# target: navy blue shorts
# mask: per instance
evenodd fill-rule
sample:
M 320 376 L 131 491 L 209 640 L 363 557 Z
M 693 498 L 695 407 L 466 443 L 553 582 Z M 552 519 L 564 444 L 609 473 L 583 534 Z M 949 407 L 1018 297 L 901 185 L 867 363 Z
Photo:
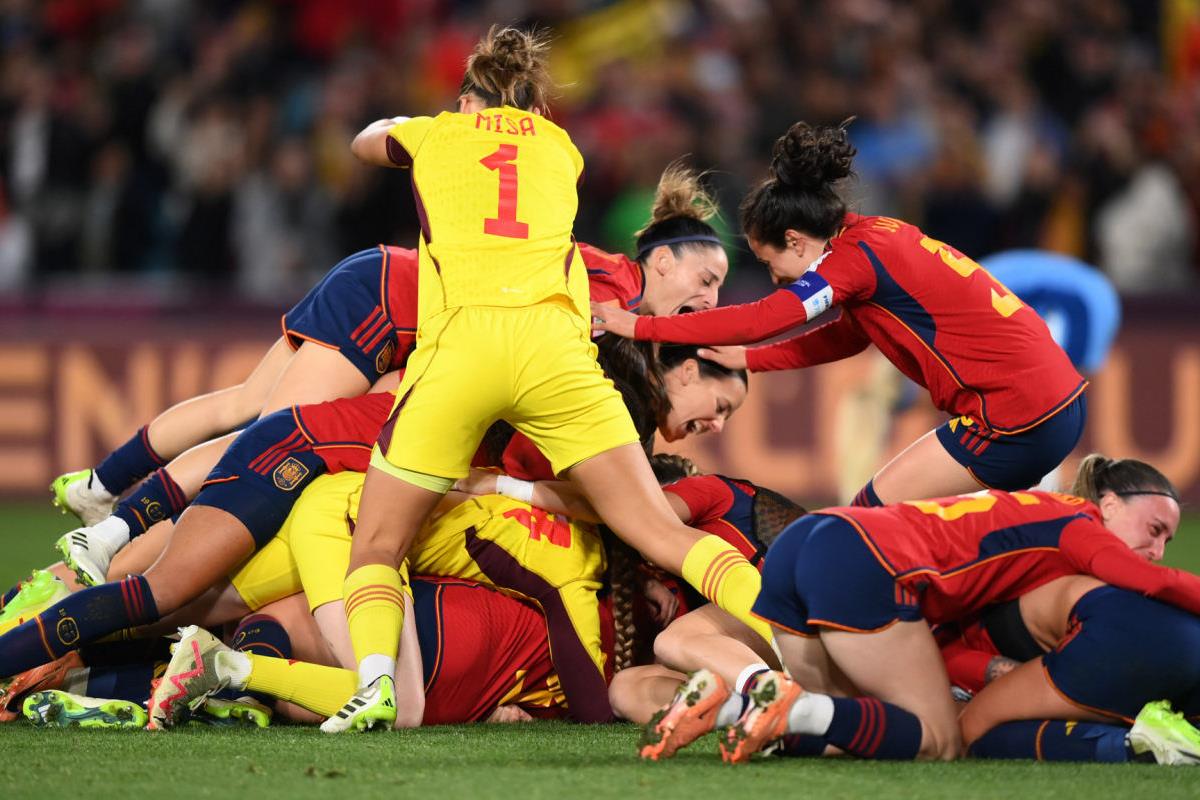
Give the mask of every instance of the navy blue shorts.
M 210 473 L 192 504 L 215 507 L 230 513 L 245 525 L 253 537 L 257 547 L 262 547 L 276 535 L 304 488 L 326 470 L 326 464 L 312 449 L 310 443 L 296 423 L 291 408 L 272 413 L 254 422 L 239 434 Z
M 383 250 L 379 247 L 356 253 L 342 260 L 295 306 L 284 315 L 282 322 L 284 336 L 294 349 L 307 340 L 337 350 L 348 360 L 372 383 L 390 369 L 396 349 L 396 333 L 393 323 L 381 305 L 381 286 L 384 258 Z
M 977 421 L 956 417 L 936 429 L 937 437 L 946 451 L 985 487 L 1010 491 L 1026 489 L 1037 484 L 1063 461 L 1079 441 L 1086 421 L 1086 395 L 1081 393 L 1076 399 L 1045 421 L 1022 433 L 1003 435 L 982 428 Z
M 1042 657 L 1046 675 L 1061 695 L 1077 705 L 1131 722 L 1147 702 L 1165 699 L 1190 718 L 1200 714 L 1200 617 L 1131 591 L 1102 586 L 1089 592 L 1079 599 L 1072 610 L 1070 633 L 1056 649 Z
M 861 632 L 873 632 L 887 627 L 897 621 L 913 621 L 922 619 L 917 595 L 896 582 L 871 551 L 858 532 L 849 522 L 837 516 L 810 514 L 790 524 L 768 550 L 763 567 L 761 590 L 752 609 L 754 615 L 780 628 L 805 636 L 816 635 L 820 627 Z

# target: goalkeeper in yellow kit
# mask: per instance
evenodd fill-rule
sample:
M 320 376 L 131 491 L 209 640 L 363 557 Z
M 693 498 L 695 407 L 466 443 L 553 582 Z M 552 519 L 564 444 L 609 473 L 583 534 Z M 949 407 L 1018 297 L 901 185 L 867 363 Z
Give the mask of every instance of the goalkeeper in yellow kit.
M 403 583 L 398 569 L 428 513 L 458 478 L 464 477 L 483 434 L 494 421 L 505 420 L 529 437 L 549 459 L 555 471 L 577 482 L 610 528 L 649 559 L 685 578 L 715 602 L 745 620 L 758 588 L 758 572 L 727 543 L 680 524 L 656 483 L 624 403 L 596 361 L 591 336 L 587 276 L 571 234 L 583 161 L 567 134 L 543 115 L 550 83 L 545 64 L 547 43 L 536 34 L 492 27 L 469 58 L 456 113 L 375 122 L 355 137 L 353 153 L 368 164 L 409 167 L 422 230 L 419 245 L 419 324 L 416 342 L 392 413 L 379 438 L 364 485 L 343 596 L 359 671 L 359 692 L 321 728 L 328 732 L 390 726 L 396 714 L 392 680 L 403 614 Z

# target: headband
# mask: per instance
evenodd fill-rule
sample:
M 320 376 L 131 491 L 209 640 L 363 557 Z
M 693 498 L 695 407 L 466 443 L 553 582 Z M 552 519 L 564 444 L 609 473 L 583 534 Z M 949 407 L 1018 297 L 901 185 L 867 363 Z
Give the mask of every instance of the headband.
M 707 234 L 697 234 L 695 235 L 680 236 L 654 241 L 639 248 L 635 258 L 639 260 L 645 256 L 649 251 L 659 246 L 666 246 L 677 244 L 692 242 L 705 242 L 722 245 L 721 239 L 715 235 Z
M 1174 494 L 1169 492 L 1156 490 L 1134 490 L 1136 491 L 1113 492 L 1116 496 L 1123 497 L 1142 495 L 1155 495 L 1168 497 L 1179 502 L 1179 498 Z

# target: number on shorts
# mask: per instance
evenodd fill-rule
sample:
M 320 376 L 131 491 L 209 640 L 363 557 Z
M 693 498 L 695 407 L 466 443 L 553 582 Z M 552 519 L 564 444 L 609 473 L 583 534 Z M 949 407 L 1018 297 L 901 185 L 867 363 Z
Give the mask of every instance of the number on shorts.
M 502 144 L 495 152 L 480 160 L 482 165 L 499 173 L 499 186 L 498 215 L 494 218 L 484 218 L 484 230 L 486 234 L 518 239 L 529 239 L 528 224 L 517 220 L 518 175 L 515 161 L 518 154 L 517 146 L 513 144 Z
M 926 236 L 920 240 L 920 245 L 929 252 L 938 256 L 944 263 L 961 276 L 968 277 L 980 269 L 994 284 L 990 291 L 992 307 L 1003 317 L 1009 317 L 1022 307 L 1023 303 L 989 273 L 973 260 L 964 256 L 955 254 L 946 244 Z

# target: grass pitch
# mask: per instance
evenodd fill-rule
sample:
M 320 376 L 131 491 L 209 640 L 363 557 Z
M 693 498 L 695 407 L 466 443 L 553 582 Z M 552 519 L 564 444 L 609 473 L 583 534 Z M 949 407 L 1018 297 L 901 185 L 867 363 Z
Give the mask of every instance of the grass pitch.
M 186 730 L 170 733 L 83 731 L 36 731 L 22 724 L 0 726 L 0 796 L 15 799 L 71 796 L 84 799 L 143 797 L 292 798 L 519 798 L 523 800 L 762 797 L 795 798 L 995 798 L 999 800 L 1195 797 L 1200 786 L 1200 773 L 1186 768 L 1163 768 L 1150 765 L 1089 765 L 982 762 L 930 764 L 774 759 L 735 768 L 719 762 L 711 736 L 668 763 L 641 763 L 633 756 L 637 730 L 627 725 L 585 727 L 559 723 L 529 723 L 511 726 L 450 726 L 384 734 L 325 736 L 313 729 L 283 728 L 261 731 Z
M 448 726 L 385 734 L 325 736 L 314 729 L 282 726 L 265 731 L 185 729 L 171 733 L 37 730 L 22 722 L 0 726 L 0 799 L 73 797 L 82 800 L 137 797 L 296 798 L 519 798 L 523 800 L 764 797 L 793 798 L 910 798 L 1056 800 L 1152 797 L 1156 800 L 1200 796 L 1200 771 L 1147 765 L 1084 765 L 1020 762 L 892 763 L 827 760 L 769 759 L 739 768 L 720 763 L 713 736 L 701 741 L 669 763 L 641 763 L 635 756 L 639 730 L 629 725 L 583 727 L 560 723 L 533 723 L 511 726 Z M 48 504 L 0 506 L 0 583 L 7 587 L 31 568 L 53 560 L 52 541 L 73 526 L 72 520 L 48 508 Z M 1168 551 L 1171 564 L 1200 572 L 1200 517 L 1188 517 Z

